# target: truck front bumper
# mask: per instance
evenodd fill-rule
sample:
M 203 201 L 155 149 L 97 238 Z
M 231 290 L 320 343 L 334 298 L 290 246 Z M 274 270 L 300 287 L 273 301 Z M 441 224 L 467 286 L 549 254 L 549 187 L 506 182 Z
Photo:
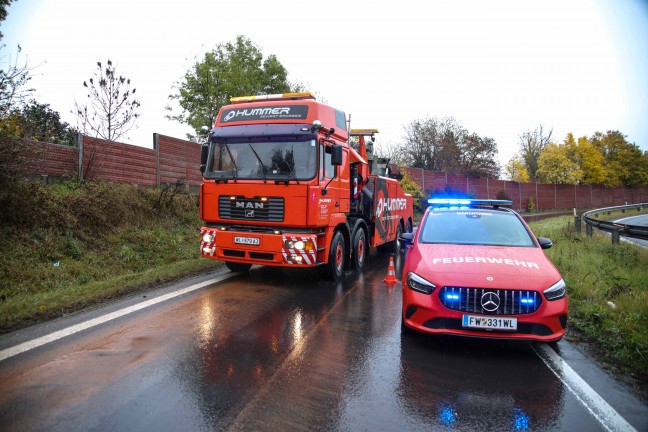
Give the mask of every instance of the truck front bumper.
M 200 231 L 201 240 L 200 245 L 201 254 L 203 257 L 235 262 L 265 265 L 313 267 L 317 264 L 316 254 L 317 250 L 317 236 L 310 234 L 285 234 L 263 233 L 220 230 L 216 228 L 203 227 Z

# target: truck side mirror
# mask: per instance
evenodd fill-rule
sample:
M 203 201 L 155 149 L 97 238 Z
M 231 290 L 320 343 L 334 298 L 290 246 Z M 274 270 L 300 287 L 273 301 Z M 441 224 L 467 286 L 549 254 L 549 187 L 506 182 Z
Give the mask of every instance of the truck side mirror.
M 337 144 L 332 146 L 331 159 L 331 164 L 335 166 L 338 166 L 342 165 L 343 158 L 342 155 L 342 146 Z
M 201 173 L 204 173 L 206 169 L 209 147 L 208 145 L 203 145 L 201 148 L 201 162 L 200 169 Z

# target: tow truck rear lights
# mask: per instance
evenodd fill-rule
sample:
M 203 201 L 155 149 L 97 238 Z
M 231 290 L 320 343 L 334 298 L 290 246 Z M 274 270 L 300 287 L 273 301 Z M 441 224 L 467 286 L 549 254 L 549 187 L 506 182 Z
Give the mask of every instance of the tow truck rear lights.
M 243 103 L 257 101 L 271 101 L 291 99 L 294 100 L 311 99 L 315 100 L 315 96 L 309 92 L 297 92 L 293 93 L 276 94 L 266 95 L 244 96 L 233 97 L 229 100 L 233 103 Z

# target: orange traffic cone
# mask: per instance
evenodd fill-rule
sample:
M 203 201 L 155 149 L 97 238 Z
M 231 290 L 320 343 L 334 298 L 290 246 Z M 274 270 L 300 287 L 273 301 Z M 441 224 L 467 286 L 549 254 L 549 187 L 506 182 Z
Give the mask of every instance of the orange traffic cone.
M 394 257 L 390 256 L 390 260 L 388 268 L 388 272 L 386 277 L 384 280 L 385 283 L 390 284 L 396 283 L 398 282 L 395 276 L 395 270 L 393 258 Z

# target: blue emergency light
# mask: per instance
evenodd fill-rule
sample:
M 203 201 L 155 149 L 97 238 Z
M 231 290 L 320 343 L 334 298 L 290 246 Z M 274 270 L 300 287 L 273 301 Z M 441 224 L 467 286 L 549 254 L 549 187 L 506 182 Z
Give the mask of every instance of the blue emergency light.
M 481 207 L 489 207 L 496 208 L 503 206 L 512 207 L 512 201 L 510 200 L 473 199 L 461 198 L 429 198 L 427 201 L 430 206 L 437 208 L 443 207 L 448 208 L 458 208 Z
M 526 305 L 530 305 L 534 304 L 534 299 L 530 298 L 521 298 L 520 301 L 521 303 Z
M 445 295 L 446 299 L 446 300 L 451 301 L 456 301 L 460 300 L 460 296 L 457 294 L 453 294 L 449 293 Z

